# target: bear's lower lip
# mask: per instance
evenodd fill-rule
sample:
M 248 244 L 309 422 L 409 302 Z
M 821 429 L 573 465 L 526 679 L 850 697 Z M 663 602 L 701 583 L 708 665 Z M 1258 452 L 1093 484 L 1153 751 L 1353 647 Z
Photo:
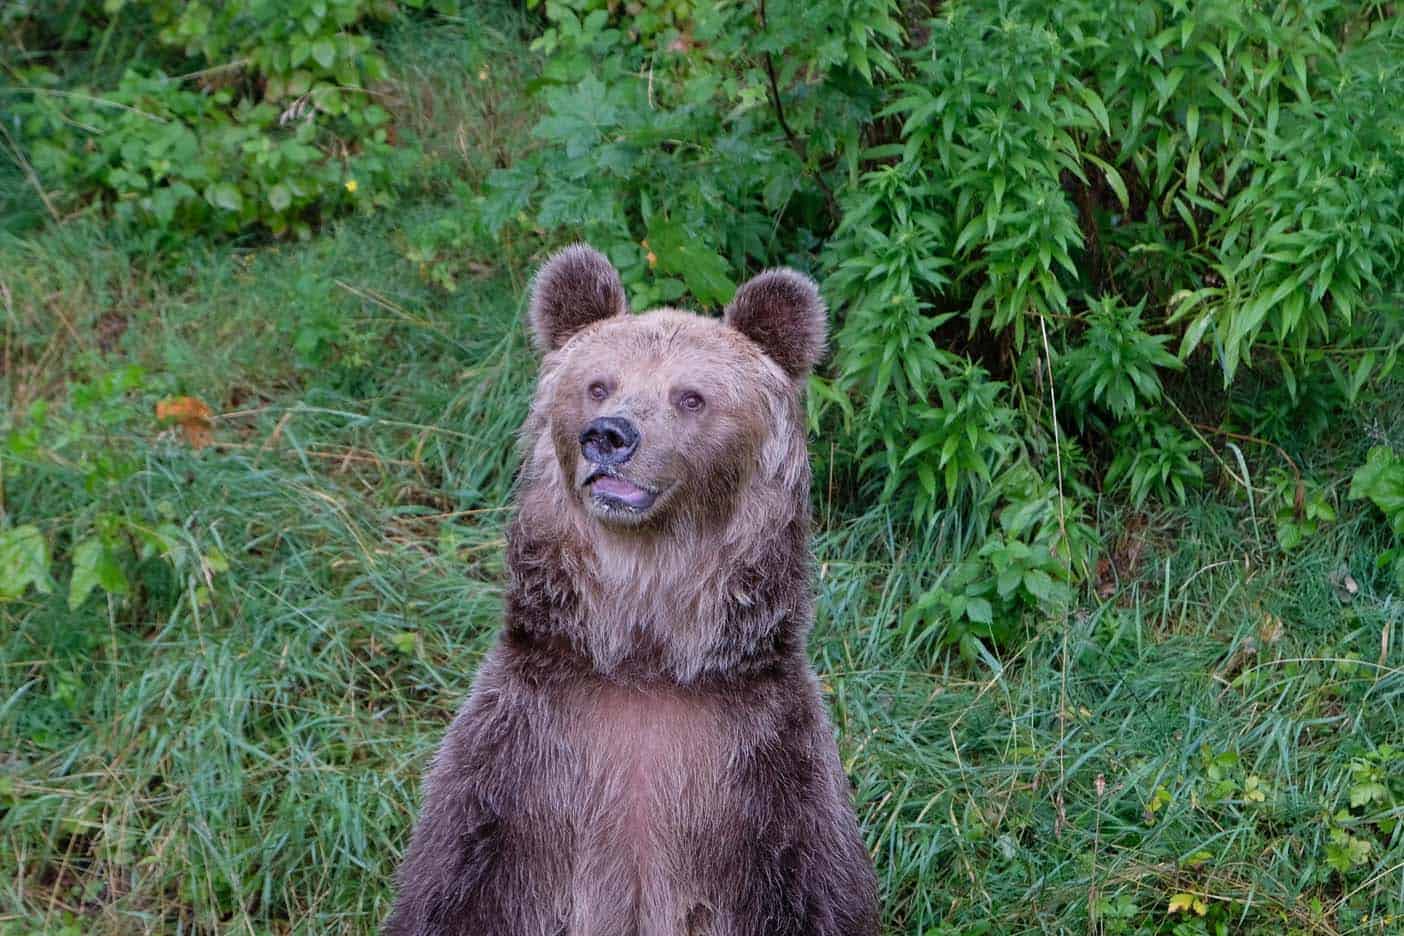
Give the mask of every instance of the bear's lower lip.
M 644 510 L 651 506 L 656 499 L 656 495 L 622 478 L 614 476 L 602 476 L 593 481 L 591 487 L 592 495 L 599 499 L 620 504 L 634 510 Z

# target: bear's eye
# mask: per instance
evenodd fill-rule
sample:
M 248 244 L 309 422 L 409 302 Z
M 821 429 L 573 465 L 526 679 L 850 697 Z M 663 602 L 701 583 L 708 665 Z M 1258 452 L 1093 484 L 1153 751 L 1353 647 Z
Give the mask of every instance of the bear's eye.
M 683 410 L 687 412 L 694 413 L 700 412 L 705 406 L 705 402 L 701 395 L 693 391 L 685 391 L 680 394 L 677 405 Z
M 609 388 L 604 382 L 596 381 L 590 384 L 588 388 L 588 393 L 591 399 L 595 401 L 604 401 L 610 394 Z

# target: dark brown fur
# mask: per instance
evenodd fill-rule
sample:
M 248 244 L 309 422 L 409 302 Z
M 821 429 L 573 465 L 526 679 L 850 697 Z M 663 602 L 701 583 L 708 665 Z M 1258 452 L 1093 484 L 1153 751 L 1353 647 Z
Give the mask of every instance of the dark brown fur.
M 590 248 L 576 247 L 554 257 L 537 277 L 529 317 L 545 356 L 536 400 L 523 433 L 525 453 L 517 516 L 509 532 L 510 585 L 502 637 L 480 668 L 472 693 L 449 730 L 428 777 L 422 814 L 399 874 L 399 896 L 384 932 L 393 936 L 868 936 L 877 933 L 875 880 L 849 801 L 848 786 L 804 649 L 810 623 L 809 470 L 803 435 L 802 385 L 823 345 L 823 310 L 811 281 L 790 271 L 770 271 L 741 288 L 723 323 L 667 309 L 631 317 L 612 266 Z M 661 492 L 655 508 L 624 523 L 592 502 L 576 439 L 582 425 L 600 415 L 625 414 L 641 428 L 643 443 L 625 468 L 630 481 Z M 707 396 L 706 410 L 691 416 L 673 403 L 688 388 Z M 594 382 L 611 387 L 603 402 L 586 393 Z

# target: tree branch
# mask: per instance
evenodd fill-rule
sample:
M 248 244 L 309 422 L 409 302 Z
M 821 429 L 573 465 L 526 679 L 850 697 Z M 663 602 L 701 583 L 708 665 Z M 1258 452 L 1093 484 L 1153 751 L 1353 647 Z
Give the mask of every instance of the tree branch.
M 786 118 L 772 55 L 768 50 L 762 54 L 769 86 L 770 98 L 779 124 L 789 144 L 801 161 L 804 166 L 808 166 L 807 144 L 794 133 Z M 827 205 L 832 215 L 837 218 L 839 214 L 835 195 L 816 165 L 812 174 L 825 193 Z M 758 0 L 758 13 L 761 30 L 765 31 L 767 27 L 765 0 Z

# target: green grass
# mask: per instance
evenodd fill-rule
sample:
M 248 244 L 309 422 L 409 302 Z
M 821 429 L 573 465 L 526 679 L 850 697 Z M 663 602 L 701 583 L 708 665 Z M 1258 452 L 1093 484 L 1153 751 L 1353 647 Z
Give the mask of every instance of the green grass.
M 0 452 L 0 526 L 39 525 L 57 555 L 54 592 L 0 605 L 0 933 L 371 933 L 388 909 L 391 873 L 410 830 L 421 772 L 499 623 L 513 442 L 535 371 L 519 320 L 533 246 L 474 242 L 411 258 L 417 234 L 452 226 L 458 201 L 523 144 L 518 87 L 532 63 L 507 21 L 490 30 L 445 27 L 391 38 L 414 142 L 434 157 L 396 211 L 334 223 L 307 245 L 191 245 L 176 263 L 158 262 L 95 215 L 0 236 L 0 429 L 32 428 L 35 400 L 51 406 L 34 448 Z M 1374 769 L 1397 791 L 1404 760 L 1386 760 L 1382 745 L 1404 746 L 1404 606 L 1371 564 L 1386 543 L 1382 522 L 1344 497 L 1345 480 L 1373 440 L 1404 440 L 1404 387 L 1381 387 L 1372 411 L 1344 412 L 1307 463 L 1332 482 L 1341 518 L 1289 556 L 1277 550 L 1270 525 L 1226 481 L 1183 509 L 1142 514 L 1104 503 L 1098 525 L 1119 573 L 1106 596 L 1082 593 L 1066 612 L 1037 621 L 1023 645 L 973 665 L 921 642 L 900 624 L 905 605 L 947 566 L 962 521 L 946 516 L 949 535 L 919 547 L 879 507 L 819 494 L 819 616 L 811 651 L 829 693 L 893 934 L 1146 933 L 1395 933 L 1404 923 L 1404 809 L 1374 801 L 1348 810 Z M 72 545 L 111 517 L 179 529 L 174 559 L 131 560 L 127 597 L 94 594 L 70 612 L 66 593 Z M 214 446 L 197 452 L 153 418 L 154 402 L 170 395 L 197 395 L 215 409 Z M 132 363 L 144 369 L 139 388 L 107 394 L 88 386 Z M 1333 833 L 1357 840 L 1359 861 L 1342 872 L 1328 865 Z M 1180 893 L 1203 899 L 1207 914 L 1166 912 Z M 429 285 L 436 264 L 453 268 L 456 293 Z M 1273 452 L 1247 450 L 1254 476 L 1273 466 Z M 1354 596 L 1337 586 L 1341 567 L 1354 576 Z M 501 80 L 471 83 L 483 63 Z

